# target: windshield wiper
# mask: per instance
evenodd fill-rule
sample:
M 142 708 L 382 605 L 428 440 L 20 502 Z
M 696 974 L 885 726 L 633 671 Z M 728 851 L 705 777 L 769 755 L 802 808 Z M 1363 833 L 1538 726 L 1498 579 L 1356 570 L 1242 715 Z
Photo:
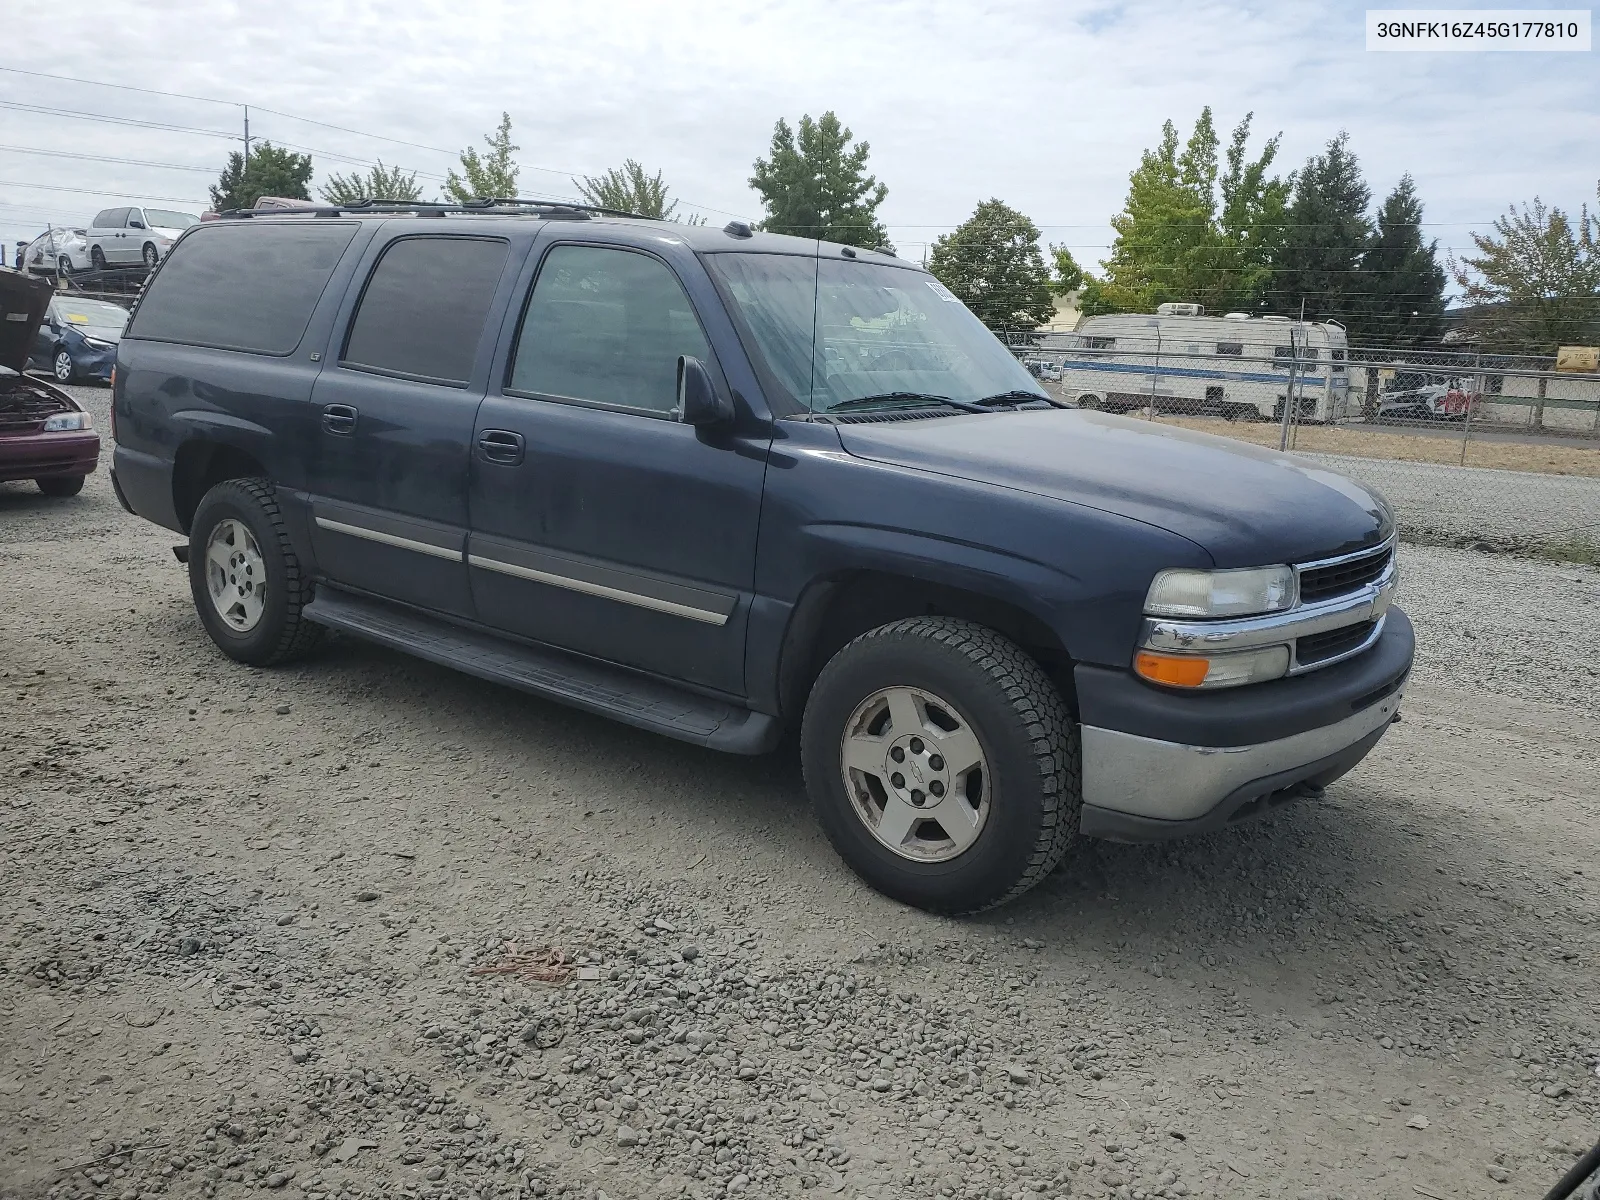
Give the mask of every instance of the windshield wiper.
M 990 411 L 979 404 L 957 400 L 943 395 L 908 391 L 895 391 L 855 398 L 839 402 L 820 411 L 828 413 L 879 406 L 886 402 L 905 401 L 941 403 L 963 411 L 980 413 Z
M 1003 401 L 1019 400 L 1032 401 L 1043 401 L 1048 404 L 1054 404 L 1050 397 L 1040 393 L 1022 390 L 1011 390 L 984 397 L 975 403 L 979 405 L 987 405 Z

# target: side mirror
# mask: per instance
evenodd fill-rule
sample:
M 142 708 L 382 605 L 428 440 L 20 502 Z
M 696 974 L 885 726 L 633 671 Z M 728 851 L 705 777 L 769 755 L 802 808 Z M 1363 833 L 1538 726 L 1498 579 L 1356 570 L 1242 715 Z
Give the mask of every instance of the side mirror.
M 141 230 L 146 229 L 145 223 L 137 220 L 130 220 L 127 227 Z
M 680 423 L 702 427 L 731 423 L 736 416 L 731 402 L 717 393 L 708 369 L 699 359 L 689 356 L 679 356 L 677 363 L 677 398 L 676 417 Z

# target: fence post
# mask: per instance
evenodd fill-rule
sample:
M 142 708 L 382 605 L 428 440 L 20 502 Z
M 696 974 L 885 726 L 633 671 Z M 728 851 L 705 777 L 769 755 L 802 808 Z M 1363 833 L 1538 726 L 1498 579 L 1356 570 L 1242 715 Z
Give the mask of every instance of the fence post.
M 1298 362 L 1298 349 L 1296 345 L 1296 330 L 1291 326 L 1291 335 L 1289 377 L 1282 407 L 1280 434 L 1280 452 L 1287 452 L 1289 440 L 1291 410 L 1294 403 L 1295 384 Z
M 1463 420 L 1463 433 L 1460 460 L 1460 465 L 1465 466 L 1470 438 L 1470 430 L 1475 397 L 1481 398 L 1484 385 L 1484 380 L 1481 369 L 1481 348 L 1476 351 L 1475 360 L 1475 374 L 1473 382 L 1473 390 L 1466 398 L 1466 405 Z
M 1154 363 L 1152 372 L 1150 402 L 1146 413 L 1147 419 L 1154 421 L 1156 414 L 1161 348 L 1161 332 L 1158 326 L 1156 337 Z

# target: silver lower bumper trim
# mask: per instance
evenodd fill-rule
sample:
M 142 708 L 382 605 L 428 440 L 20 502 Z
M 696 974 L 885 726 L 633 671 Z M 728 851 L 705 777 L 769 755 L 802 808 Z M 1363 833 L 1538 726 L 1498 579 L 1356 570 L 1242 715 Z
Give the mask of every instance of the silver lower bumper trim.
M 1400 707 L 1405 683 L 1388 696 L 1341 721 L 1270 742 L 1234 747 L 1207 747 L 1160 740 L 1087 725 L 1081 728 L 1084 804 L 1166 822 L 1198 819 L 1246 784 L 1329 758 L 1388 725 Z

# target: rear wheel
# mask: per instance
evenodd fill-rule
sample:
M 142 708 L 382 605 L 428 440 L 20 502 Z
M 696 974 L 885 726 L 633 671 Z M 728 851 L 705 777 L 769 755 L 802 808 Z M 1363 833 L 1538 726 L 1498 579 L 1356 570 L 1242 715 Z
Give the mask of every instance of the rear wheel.
M 63 498 L 74 496 L 81 492 L 86 478 L 81 476 L 60 476 L 36 479 L 35 483 L 43 494 L 50 497 Z
M 311 600 L 312 588 L 294 553 L 272 485 L 260 478 L 230 479 L 214 486 L 202 499 L 191 526 L 188 561 L 192 595 L 199 616 L 211 638 L 224 653 L 238 661 L 258 666 L 272 665 L 305 654 L 321 640 L 322 629 L 302 617 L 303 606 Z
M 861 636 L 837 653 L 822 671 L 808 701 L 800 736 L 806 784 L 824 830 L 842 857 L 870 885 L 896 900 L 932 911 L 952 914 L 978 911 L 1005 902 L 1037 884 L 1059 863 L 1077 826 L 1082 789 L 1076 732 L 1061 696 L 1036 662 L 1016 645 L 988 628 L 953 618 L 919 617 L 892 623 Z
M 58 258 L 58 275 L 62 278 L 68 278 L 73 274 L 73 269 L 70 257 L 63 255 Z
M 1092 394 L 1087 394 L 1078 396 L 1078 403 L 1081 409 L 1096 409 L 1100 407 L 1101 401 L 1099 396 Z

